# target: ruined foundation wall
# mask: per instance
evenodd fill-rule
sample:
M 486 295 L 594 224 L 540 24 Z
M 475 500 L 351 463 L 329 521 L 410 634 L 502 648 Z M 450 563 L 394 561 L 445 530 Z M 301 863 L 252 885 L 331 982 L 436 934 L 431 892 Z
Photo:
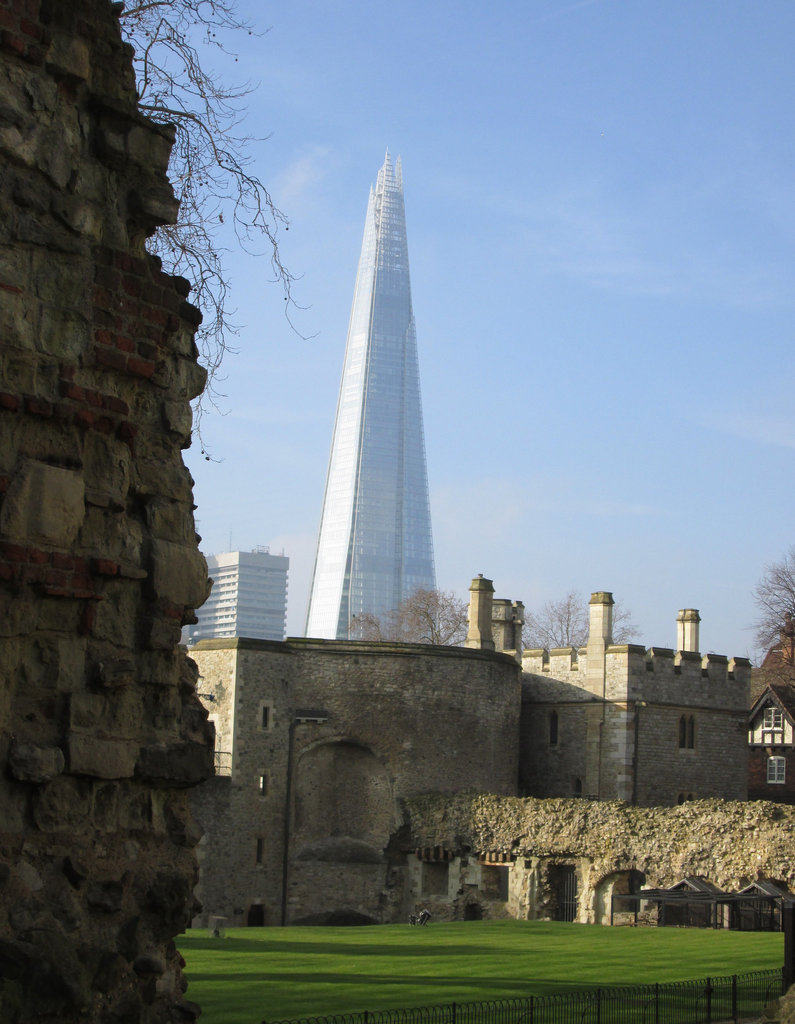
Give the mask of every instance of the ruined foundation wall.
M 4 1022 L 190 1020 L 197 1009 L 184 1000 L 180 958 L 173 942 L 192 914 L 198 834 L 188 806 L 187 789 L 211 774 L 211 730 L 195 692 L 195 668 L 177 648 L 181 626 L 207 595 L 207 573 L 194 533 L 191 484 L 179 451 L 190 443 L 190 401 L 204 386 L 193 339 L 199 313 L 186 302 L 187 282 L 166 277 L 144 250 L 146 236 L 177 213 L 166 173 L 172 134 L 138 115 L 130 57 L 108 0 L 4 0 L 0 5 L 0 154 L 3 184 L 0 202 L 0 692 L 0 1017 Z
M 521 799 L 462 794 L 454 797 L 424 796 L 405 800 L 412 841 L 419 850 L 437 850 L 450 859 L 465 857 L 510 864 L 511 890 L 508 911 L 516 917 L 545 916 L 545 903 L 554 898 L 554 883 L 550 881 L 551 871 L 568 864 L 576 870 L 580 890 L 578 920 L 608 924 L 610 888 L 618 877 L 633 871 L 642 873 L 647 887 L 667 887 L 689 875 L 702 876 L 726 891 L 736 891 L 755 880 L 770 879 L 795 889 L 795 856 L 791 839 L 795 818 L 795 808 L 766 802 L 693 801 L 677 807 L 632 807 L 627 804 L 556 799 Z M 439 916 L 455 916 L 455 907 L 449 902 L 434 909 Z

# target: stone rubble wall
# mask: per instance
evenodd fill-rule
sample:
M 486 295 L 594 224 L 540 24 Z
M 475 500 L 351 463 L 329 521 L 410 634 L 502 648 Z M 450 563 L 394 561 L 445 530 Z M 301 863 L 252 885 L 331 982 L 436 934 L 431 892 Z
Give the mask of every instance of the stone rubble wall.
M 130 54 L 109 1 L 1 0 L 0 5 L 0 338 L 0 765 L 0 1018 L 5 1022 L 191 1020 L 199 1010 L 183 997 L 182 963 L 173 941 L 192 915 L 198 833 L 188 805 L 188 789 L 212 773 L 212 730 L 195 692 L 196 668 L 178 649 L 180 630 L 208 593 L 206 564 L 198 551 L 192 511 L 192 482 L 180 454 L 190 444 L 192 400 L 205 384 L 193 338 L 201 314 L 187 302 L 188 282 L 166 276 L 144 249 L 146 237 L 178 212 L 166 174 L 173 133 L 138 114 Z
M 622 803 L 556 799 L 543 800 L 464 794 L 452 797 L 433 794 L 405 799 L 412 842 L 418 848 L 438 848 L 456 856 L 473 854 L 498 862 L 510 861 L 516 864 L 534 859 L 576 864 L 586 891 L 584 903 L 593 907 L 593 896 L 601 882 L 618 873 L 633 870 L 644 873 L 646 887 L 667 887 L 689 875 L 702 876 L 726 891 L 736 891 L 759 878 L 780 881 L 795 890 L 795 851 L 792 844 L 795 808 L 767 802 L 694 801 L 675 807 L 635 807 Z

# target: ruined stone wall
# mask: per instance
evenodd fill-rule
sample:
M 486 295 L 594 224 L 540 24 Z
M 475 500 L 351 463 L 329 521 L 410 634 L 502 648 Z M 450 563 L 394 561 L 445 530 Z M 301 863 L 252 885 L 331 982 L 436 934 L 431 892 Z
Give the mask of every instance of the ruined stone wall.
M 403 879 L 405 857 L 399 838 L 403 825 L 401 797 L 430 790 L 453 793 L 463 788 L 507 794 L 516 793 L 520 696 L 518 663 L 507 655 L 471 650 L 400 644 L 376 644 L 295 639 L 283 643 L 237 639 L 200 642 L 192 651 L 202 674 L 201 691 L 215 698 L 206 703 L 219 720 L 219 743 L 232 750 L 232 773 L 228 789 L 204 787 L 196 794 L 197 814 L 209 832 L 203 844 L 202 898 L 205 912 L 244 922 L 253 903 L 263 907 L 265 923 L 326 918 L 331 914 L 380 921 L 403 919 L 406 907 Z M 214 826 L 223 812 L 229 816 L 223 837 Z
M 451 884 L 448 898 L 437 897 L 432 908 L 437 917 L 462 917 L 462 901 L 478 901 L 488 915 L 508 913 L 519 918 L 555 916 L 555 872 L 562 867 L 573 867 L 578 881 L 578 921 L 609 924 L 610 897 L 634 870 L 641 873 L 646 887 L 667 887 L 689 875 L 702 876 L 726 891 L 736 891 L 757 879 L 772 879 L 795 890 L 795 852 L 792 845 L 795 808 L 766 802 L 693 801 L 677 807 L 632 807 L 625 804 L 579 800 L 536 800 L 460 794 L 452 797 L 422 796 L 405 800 L 411 842 L 421 851 L 432 851 L 450 861 L 450 872 L 457 880 L 462 860 L 510 864 L 509 896 L 506 903 L 490 901 L 478 892 L 467 893 Z
M 0 693 L 0 1018 L 4 1021 L 147 1021 L 193 1019 L 173 938 L 191 918 L 198 832 L 189 811 L 187 789 L 211 773 L 211 731 L 195 692 L 195 668 L 177 648 L 181 626 L 207 595 L 206 566 L 196 547 L 190 480 L 179 451 L 190 443 L 190 401 L 204 386 L 193 339 L 199 313 L 186 302 L 188 283 L 165 276 L 143 246 L 155 227 L 174 218 L 177 208 L 166 175 L 172 134 L 138 115 L 130 57 L 108 0 L 4 0 L 0 5 L 0 330 Z

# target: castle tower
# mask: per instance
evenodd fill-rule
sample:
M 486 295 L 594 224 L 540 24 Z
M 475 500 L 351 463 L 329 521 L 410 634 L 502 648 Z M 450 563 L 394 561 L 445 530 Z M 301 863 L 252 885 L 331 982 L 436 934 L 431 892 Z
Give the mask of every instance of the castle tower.
M 306 636 L 322 638 L 347 638 L 355 634 L 355 618 L 365 613 L 380 616 L 391 611 L 418 588 L 435 589 L 435 580 L 416 339 L 410 287 L 401 162 L 392 163 L 388 152 L 375 188 L 371 189 L 350 319 L 306 625 Z

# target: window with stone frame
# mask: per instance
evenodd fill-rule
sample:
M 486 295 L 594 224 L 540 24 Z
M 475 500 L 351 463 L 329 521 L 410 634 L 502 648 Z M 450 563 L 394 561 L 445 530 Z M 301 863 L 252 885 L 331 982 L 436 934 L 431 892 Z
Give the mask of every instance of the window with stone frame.
M 273 726 L 273 708 L 271 702 L 261 701 L 259 708 L 259 720 L 258 724 L 261 731 L 270 731 Z
M 770 756 L 767 762 L 767 782 L 770 784 L 784 784 L 786 780 L 786 762 L 784 756 Z
M 558 743 L 558 730 L 559 720 L 557 711 L 551 710 L 549 717 L 549 746 L 556 746 Z
M 765 707 L 763 712 L 762 729 L 762 744 L 780 744 L 784 742 L 784 720 L 782 711 L 777 705 L 770 704 Z
M 678 727 L 678 744 L 680 749 L 694 749 L 695 745 L 695 720 L 693 715 L 682 715 L 679 720 Z

